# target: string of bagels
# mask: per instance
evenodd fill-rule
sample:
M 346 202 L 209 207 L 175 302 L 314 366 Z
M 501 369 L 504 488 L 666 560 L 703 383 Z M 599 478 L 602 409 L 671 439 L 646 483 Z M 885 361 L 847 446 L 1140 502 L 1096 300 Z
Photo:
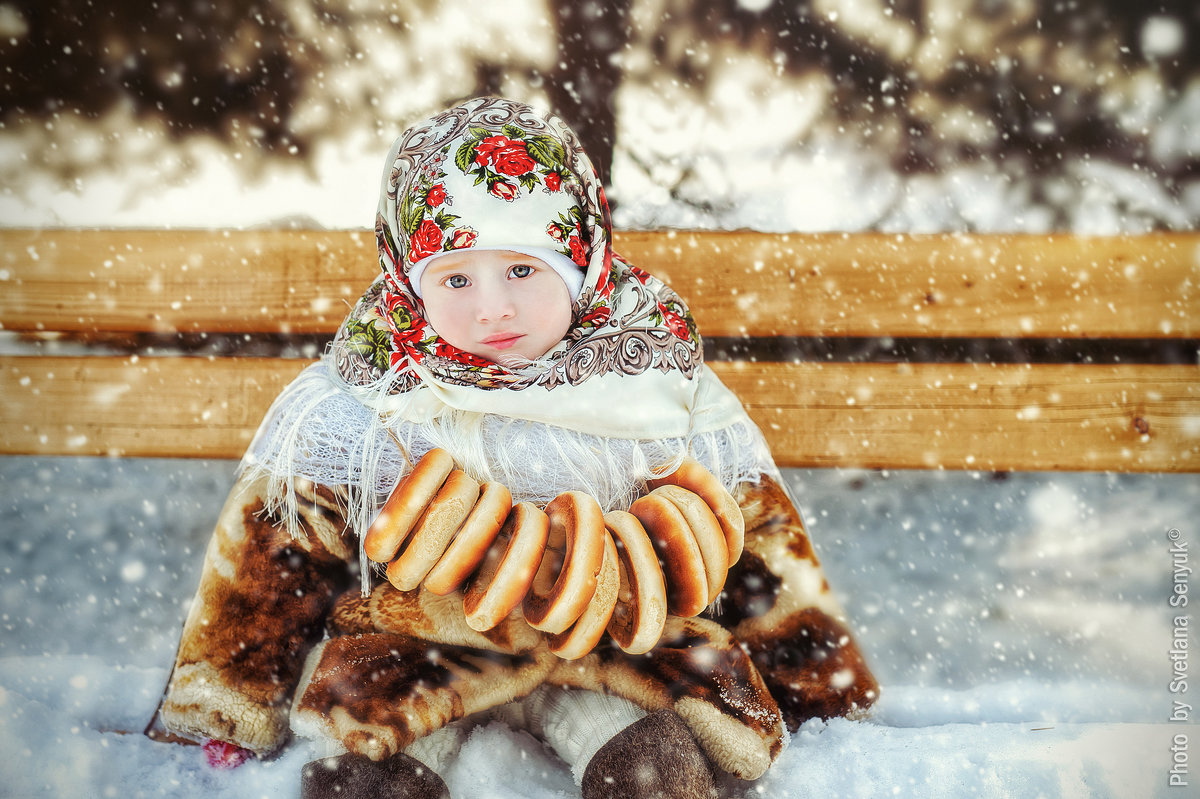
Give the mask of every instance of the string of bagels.
M 671 474 L 650 479 L 647 493 L 634 501 L 629 510 L 604 513 L 595 498 L 578 490 L 562 493 L 542 508 L 528 502 L 513 503 L 510 491 L 500 482 L 478 482 L 459 469 L 445 449 L 429 450 L 393 491 L 363 539 L 366 557 L 385 566 L 388 581 L 401 592 L 421 587 L 440 596 L 462 590 L 466 623 L 474 630 L 487 632 L 520 606 L 526 623 L 546 634 L 550 650 L 563 659 L 582 658 L 598 644 L 606 631 L 616 646 L 633 655 L 649 651 L 660 639 L 668 613 L 689 618 L 702 612 L 722 591 L 728 570 L 742 555 L 745 523 L 737 503 L 714 475 L 690 457 Z

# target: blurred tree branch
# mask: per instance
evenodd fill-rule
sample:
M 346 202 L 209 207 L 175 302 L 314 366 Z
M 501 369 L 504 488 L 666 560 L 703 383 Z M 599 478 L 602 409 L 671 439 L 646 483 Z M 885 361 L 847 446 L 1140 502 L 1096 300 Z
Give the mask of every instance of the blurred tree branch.
M 494 5 L 487 29 L 481 6 L 429 0 L 374 6 L 351 0 L 7 0 L 0 4 L 0 122 L 31 148 L 27 162 L 67 179 L 108 162 L 118 135 L 114 128 L 89 149 L 72 136 L 83 122 L 100 122 L 115 112 L 154 123 L 178 140 L 207 135 L 227 144 L 249 168 L 268 158 L 306 160 L 320 142 L 334 139 L 354 124 L 383 134 L 417 107 L 430 111 L 471 91 L 546 100 L 575 127 L 600 170 L 610 170 L 618 125 L 613 101 L 628 82 L 670 85 L 704 107 L 707 87 L 729 66 L 719 54 L 733 47 L 788 76 L 820 75 L 830 88 L 821 121 L 865 149 L 886 153 L 899 175 L 934 174 L 964 163 L 992 163 L 1000 174 L 1067 180 L 1090 159 L 1112 162 L 1157 181 L 1169 195 L 1200 174 L 1200 154 L 1193 144 L 1155 141 L 1154 121 L 1200 80 L 1200 4 L 1189 0 L 827 0 L 591 0 L 511 0 L 521 16 Z M 695 208 L 707 203 L 676 184 L 671 195 Z M 429 26 L 444 19 L 464 30 L 433 31 Z M 811 142 L 798 138 L 780 145 L 799 152 Z M 633 51 L 646 56 L 631 68 Z
M 1022 158 L 1035 173 L 1058 170 L 1066 149 L 1077 156 L 1104 155 L 1144 167 L 1155 167 L 1140 126 L 1131 128 L 1128 119 L 1148 82 L 1159 82 L 1169 96 L 1177 96 L 1200 69 L 1200 5 L 1188 0 L 1063 2 L 1052 0 L 811 0 L 758 3 L 762 10 L 749 10 L 740 0 L 652 0 L 656 10 L 646 15 L 671 22 L 646 32 L 657 64 L 694 88 L 702 88 L 719 65 L 706 56 L 717 42 L 730 41 L 762 53 L 793 75 L 818 70 L 832 78 L 836 89 L 831 111 L 866 140 L 888 137 L 897 168 L 906 171 L 935 171 L 949 163 L 978 158 Z M 1196 156 L 1178 167 L 1187 175 L 1196 170 Z
M 118 104 L 131 105 L 138 114 L 162 114 L 169 122 L 170 131 L 177 137 L 203 132 L 231 137 L 233 120 L 246 120 L 252 136 L 268 149 L 293 145 L 302 153 L 310 142 L 290 136 L 288 118 L 315 65 L 309 50 L 302 46 L 279 3 L 266 1 L 190 3 L 138 1 L 85 3 L 74 0 L 12 0 L 7 6 L 8 43 L 0 52 L 5 78 L 0 98 L 0 118 L 7 120 L 14 115 L 43 116 L 72 112 L 95 118 Z

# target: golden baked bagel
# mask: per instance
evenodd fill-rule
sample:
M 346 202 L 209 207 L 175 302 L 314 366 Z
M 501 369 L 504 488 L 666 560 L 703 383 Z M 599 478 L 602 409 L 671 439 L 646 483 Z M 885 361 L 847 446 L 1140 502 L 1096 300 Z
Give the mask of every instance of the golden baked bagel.
M 398 483 L 364 537 L 363 544 L 365 554 L 372 561 L 386 563 L 392 560 L 428 505 L 454 468 L 453 458 L 444 450 L 434 448 L 424 455 L 409 474 Z
M 512 508 L 512 498 L 509 489 L 501 483 L 487 482 L 482 485 L 477 502 L 444 552 L 425 578 L 424 587 L 436 595 L 447 595 L 462 587 L 486 556 L 502 527 Z
M 647 486 L 650 491 L 664 485 L 676 485 L 694 492 L 707 504 L 719 522 L 728 547 L 728 562 L 731 567 L 739 560 L 744 547 L 745 521 L 737 502 L 716 477 L 695 459 L 687 457 L 675 471 L 667 475 L 647 480 Z
M 700 549 L 683 514 L 671 500 L 656 491 L 633 501 L 630 511 L 643 525 L 655 549 L 665 578 L 669 612 L 675 615 L 688 617 L 697 615 L 707 607 L 709 595 L 706 566 Z
M 563 633 L 580 617 L 594 594 L 604 555 L 605 530 L 602 509 L 594 498 L 582 492 L 570 491 L 559 495 L 546 506 L 550 527 L 546 550 L 523 605 L 524 618 L 534 628 L 553 634 Z
M 387 577 L 390 583 L 400 591 L 410 591 L 419 587 L 426 576 L 442 556 L 450 542 L 476 505 L 480 492 L 479 483 L 458 469 L 452 471 L 428 505 L 399 553 L 387 567 Z
M 693 491 L 674 485 L 663 485 L 651 492 L 667 498 L 682 514 L 697 544 L 704 562 L 708 589 L 707 604 L 711 604 L 716 599 L 724 585 L 729 567 L 727 544 L 718 521 L 706 503 Z
M 629 654 L 642 654 L 652 649 L 662 635 L 667 613 L 667 598 L 664 577 L 651 541 L 640 521 L 630 513 L 623 511 L 611 511 L 604 515 L 606 529 L 613 538 L 618 560 L 619 590 L 613 613 L 607 628 L 609 635 L 618 647 Z
M 467 624 L 476 631 L 486 631 L 495 626 L 519 605 L 529 589 L 545 551 L 550 528 L 549 517 L 532 503 L 520 502 L 514 506 L 494 544 L 490 547 L 478 572 L 465 591 L 463 603 Z
M 617 551 L 612 537 L 606 532 L 604 536 L 604 551 L 601 568 L 593 596 L 581 615 L 567 631 L 547 637 L 550 650 L 560 658 L 574 660 L 583 657 L 593 649 L 602 637 L 610 621 L 617 601 L 620 584 Z

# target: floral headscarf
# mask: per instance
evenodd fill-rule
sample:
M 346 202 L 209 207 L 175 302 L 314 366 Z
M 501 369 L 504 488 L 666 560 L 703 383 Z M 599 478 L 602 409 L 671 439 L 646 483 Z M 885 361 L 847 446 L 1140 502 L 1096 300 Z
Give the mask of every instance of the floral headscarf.
M 300 532 L 294 481 L 299 476 L 322 485 L 347 485 L 352 527 L 364 534 L 383 498 L 413 461 L 434 445 L 451 451 L 460 467 L 479 480 L 500 480 L 518 500 L 543 503 L 566 490 L 586 490 L 607 509 L 628 507 L 647 476 L 692 454 L 730 487 L 773 467 L 761 436 L 736 399 L 703 364 L 699 335 L 686 305 L 667 285 L 612 253 L 610 215 L 600 181 L 572 131 L 559 118 L 540 114 L 524 104 L 496 98 L 477 98 L 450 109 L 408 130 L 394 143 L 386 162 L 375 229 L 382 271 L 341 326 L 327 357 L 307 369 L 277 398 L 248 453 L 244 467 L 268 479 L 268 507 L 281 515 L 295 534 Z M 413 281 L 428 258 L 473 247 L 523 251 L 544 259 L 575 285 L 571 325 L 563 341 L 536 362 L 509 368 L 474 356 L 446 343 L 430 326 Z M 364 555 L 363 590 L 371 584 Z
M 420 273 L 431 261 L 444 254 L 469 249 L 497 249 L 516 250 L 546 261 L 567 283 L 573 300 L 579 296 L 589 255 L 584 244 L 582 188 L 564 165 L 565 150 L 557 140 L 543 133 L 529 133 L 510 122 L 499 135 L 475 126 L 444 145 L 418 169 L 411 171 L 405 184 L 396 188 L 396 209 L 400 238 L 398 243 L 381 224 L 386 257 L 395 261 L 398 250 L 403 252 L 401 267 L 408 287 L 420 297 Z
M 527 407 L 498 399 L 471 400 L 451 387 L 502 395 L 534 388 L 557 391 L 579 386 L 593 377 L 639 377 L 653 371 L 679 389 L 694 377 L 702 361 L 699 335 L 687 306 L 667 285 L 612 253 L 610 213 L 600 180 L 572 130 L 559 117 L 541 114 L 523 103 L 497 98 L 474 98 L 409 129 L 393 145 L 386 163 L 375 227 L 382 275 L 372 284 L 337 334 L 334 349 L 338 373 L 349 386 L 370 387 L 381 395 L 397 397 L 424 385 L 438 388 L 440 398 L 455 407 L 489 410 L 496 406 Z M 470 248 L 484 248 L 553 253 L 561 270 L 576 266 L 583 272 L 582 285 L 573 304 L 573 324 L 562 342 L 534 364 L 511 369 L 464 352 L 443 340 L 429 326 L 419 294 L 412 282 L 414 267 L 435 254 Z M 380 395 L 378 405 L 396 407 Z

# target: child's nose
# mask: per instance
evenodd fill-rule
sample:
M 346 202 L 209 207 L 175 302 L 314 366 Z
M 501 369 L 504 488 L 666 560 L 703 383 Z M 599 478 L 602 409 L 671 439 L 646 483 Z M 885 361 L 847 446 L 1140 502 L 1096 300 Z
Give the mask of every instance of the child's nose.
M 490 296 L 480 304 L 478 308 L 477 317 L 480 322 L 492 322 L 510 318 L 515 315 L 515 306 L 509 297 L 503 293 L 498 295 Z

